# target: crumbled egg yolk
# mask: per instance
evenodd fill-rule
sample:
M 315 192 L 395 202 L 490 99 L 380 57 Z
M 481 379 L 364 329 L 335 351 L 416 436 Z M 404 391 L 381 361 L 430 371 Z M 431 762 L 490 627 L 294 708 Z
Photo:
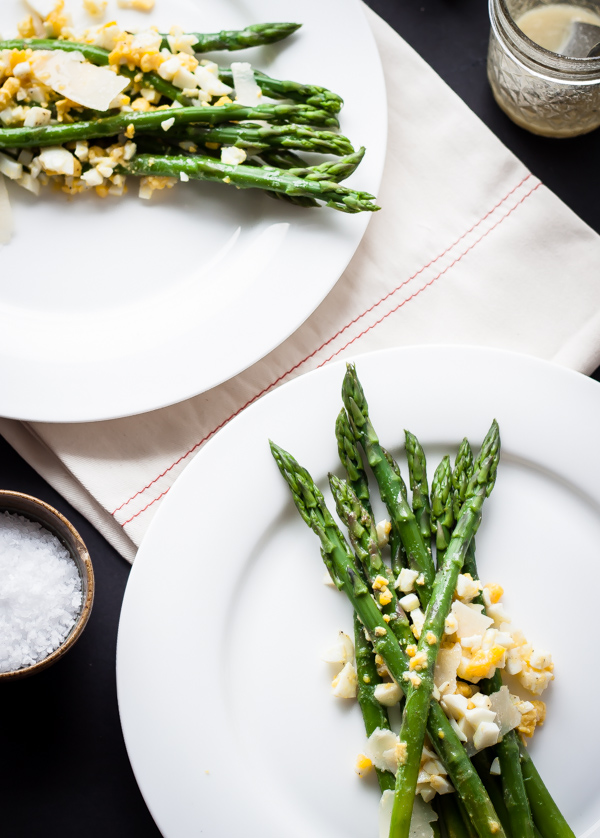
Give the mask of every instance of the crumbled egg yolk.
M 484 591 L 488 594 L 491 604 L 495 604 L 498 603 L 504 593 L 503 588 L 499 584 L 495 583 L 489 583 L 484 586 Z
M 379 603 L 383 608 L 390 603 L 392 599 L 392 593 L 387 588 L 379 594 Z
M 373 582 L 372 586 L 374 591 L 378 591 L 382 590 L 388 586 L 388 579 L 378 574 Z
M 64 10 L 65 4 L 64 0 L 57 0 L 56 6 L 50 14 L 44 19 L 44 23 L 48 37 L 53 37 L 57 38 L 63 36 L 70 36 L 72 33 L 70 28 L 72 24 L 71 18 Z
M 517 729 L 523 736 L 532 737 L 536 728 L 543 725 L 546 717 L 546 704 L 540 700 L 534 700 L 531 702 L 520 702 L 517 706 L 522 713 L 521 722 Z
M 359 777 L 364 778 L 373 768 L 373 763 L 368 757 L 363 754 L 359 754 L 356 760 L 355 766 L 355 770 Z
M 496 668 L 506 653 L 506 649 L 501 646 L 494 646 L 488 650 L 478 649 L 470 659 L 462 657 L 458 670 L 459 677 L 469 680 L 492 677 Z
M 427 668 L 427 656 L 425 651 L 423 650 L 417 652 L 414 656 L 410 658 L 409 667 L 410 670 L 416 670 L 421 671 Z

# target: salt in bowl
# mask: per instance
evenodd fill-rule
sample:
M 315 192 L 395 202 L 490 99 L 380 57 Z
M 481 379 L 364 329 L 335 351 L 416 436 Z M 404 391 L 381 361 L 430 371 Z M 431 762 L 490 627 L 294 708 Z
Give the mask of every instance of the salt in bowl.
M 72 558 L 80 576 L 82 600 L 78 615 L 73 626 L 57 648 L 46 657 L 36 663 L 12 671 L 0 672 L 0 680 L 12 680 L 30 676 L 50 666 L 62 657 L 75 643 L 81 634 L 90 616 L 94 595 L 94 574 L 89 554 L 85 545 L 79 534 L 68 520 L 54 508 L 39 499 L 17 492 L 0 490 L 0 513 L 8 512 L 22 516 L 30 521 L 37 522 L 56 537 Z

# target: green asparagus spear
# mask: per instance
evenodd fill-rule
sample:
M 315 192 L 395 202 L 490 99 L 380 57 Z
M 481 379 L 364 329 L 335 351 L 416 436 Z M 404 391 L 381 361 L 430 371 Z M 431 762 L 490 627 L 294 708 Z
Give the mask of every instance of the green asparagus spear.
M 453 511 L 454 521 L 458 520 L 461 508 L 465 498 L 468 484 L 473 472 L 473 455 L 471 447 L 466 437 L 461 444 L 456 459 L 451 479 L 453 496 L 452 497 Z
M 469 838 L 459 809 L 457 803 L 456 794 L 451 794 L 438 795 L 434 798 L 433 803 L 434 808 L 444 826 L 447 838 Z
M 472 760 L 493 803 L 508 838 L 521 838 L 521 832 L 512 833 L 510 821 L 503 793 L 501 787 L 496 778 L 490 772 L 492 760 L 489 754 L 484 749 L 473 756 Z
M 7 50 L 21 50 L 30 49 L 35 51 L 44 50 L 42 51 L 57 50 L 68 52 L 79 52 L 83 54 L 85 59 L 99 66 L 104 66 L 108 64 L 109 51 L 93 45 L 83 43 L 47 38 L 49 39 L 20 39 L 0 40 L 0 51 Z
M 210 126 L 197 124 L 180 127 L 173 126 L 169 133 L 175 134 L 179 142 L 185 140 L 204 145 L 208 142 L 224 144 L 246 149 L 255 149 L 259 151 L 267 149 L 284 149 L 331 154 L 338 156 L 356 154 L 349 140 L 344 136 L 327 131 L 318 131 L 307 126 L 294 124 L 261 126 L 246 123 L 237 125 L 229 124 Z
M 382 448 L 370 418 L 366 399 L 353 365 L 348 364 L 342 388 L 342 396 L 354 434 L 359 439 L 376 479 L 382 499 L 385 504 L 391 519 L 392 528 L 399 536 L 405 548 L 410 566 L 423 574 L 423 584 L 419 593 L 428 601 L 431 594 L 434 574 L 433 562 L 425 544 L 413 512 L 406 498 L 406 488 L 388 461 Z
M 221 106 L 178 108 L 145 112 L 123 113 L 95 120 L 33 128 L 19 127 L 0 129 L 0 148 L 18 148 L 51 146 L 73 141 L 115 136 L 128 130 L 131 124 L 136 132 L 159 131 L 166 120 L 174 119 L 173 125 L 184 125 L 192 123 L 201 123 L 214 125 L 233 120 L 250 119 L 284 120 L 288 118 L 301 122 L 318 122 L 324 118 L 323 124 L 330 124 L 331 117 L 322 112 L 299 105 L 261 105 L 253 109 L 233 104 Z
M 309 166 L 300 158 L 291 151 L 272 151 L 262 152 L 260 158 L 255 159 L 263 165 L 286 170 L 292 176 L 305 178 L 311 180 L 331 181 L 338 183 L 350 176 L 357 168 L 364 154 L 364 147 L 357 152 L 334 161 L 329 161 L 316 166 Z M 304 197 L 294 197 L 283 193 L 266 191 L 267 195 L 274 198 L 286 200 L 305 207 L 309 206 L 318 207 L 319 203 L 312 198 Z
M 421 531 L 425 545 L 431 551 L 429 546 L 431 538 L 430 526 L 431 516 L 431 508 L 427 475 L 425 454 L 421 445 L 416 436 L 408 431 L 405 431 L 405 441 L 408 463 L 410 485 L 412 492 L 412 505 L 414 514 Z
M 372 516 L 359 499 L 348 482 L 333 475 L 329 475 L 329 481 L 339 517 L 347 527 L 353 548 L 364 570 L 366 579 L 373 589 L 382 612 L 389 620 L 388 625 L 403 649 L 414 642 L 414 638 L 408 617 L 400 605 L 395 591 L 393 574 L 383 561 L 380 553 L 375 525 Z M 382 587 L 381 579 L 386 580 L 387 584 Z
M 296 177 L 281 170 L 258 168 L 246 165 L 229 165 L 205 156 L 160 156 L 139 155 L 119 167 L 119 173 L 140 176 L 156 176 L 179 177 L 182 172 L 192 179 L 232 184 L 240 188 L 256 188 L 269 190 L 295 196 L 308 196 L 322 201 L 329 207 L 346 212 L 373 211 L 379 209 L 372 201 L 374 197 L 366 193 L 352 190 L 333 182 L 310 180 Z
M 496 751 L 500 763 L 503 806 L 501 816 L 506 829 L 519 838 L 534 838 L 534 825 L 521 768 L 519 756 L 519 745 L 517 733 L 513 730 L 508 732 L 496 746 Z M 461 445 L 457 457 L 452 479 L 454 490 L 453 506 L 455 513 L 460 514 L 466 491 L 466 482 L 471 472 L 473 459 L 471 448 L 466 438 Z M 475 548 L 475 539 L 472 539 L 465 557 L 464 572 L 469 573 L 474 580 L 479 580 Z M 493 677 L 482 681 L 480 685 L 482 692 L 490 695 L 500 690 L 502 686 L 501 672 L 497 669 Z M 485 603 L 481 594 L 474 598 L 474 602 L 482 606 L 485 614 Z M 481 757 L 478 764 L 482 764 Z M 505 809 L 506 815 L 502 816 Z
M 403 675 L 408 672 L 408 659 L 385 622 L 355 564 L 353 556 L 342 534 L 326 506 L 322 495 L 307 471 L 298 464 L 290 454 L 271 442 L 271 450 L 279 468 L 291 491 L 296 506 L 302 518 L 320 539 L 322 557 L 337 587 L 345 593 L 372 640 L 374 651 L 381 655 L 394 680 L 409 692 L 411 688 Z M 445 766 L 451 780 L 464 802 L 472 822 L 481 838 L 507 838 L 483 786 L 464 749 L 440 705 L 434 701 L 429 707 L 428 732 L 434 748 Z
M 520 742 L 521 768 L 535 824 L 543 838 L 576 838 L 544 784 L 525 746 Z
M 391 562 L 392 570 L 396 578 L 397 578 L 403 568 L 409 568 L 409 563 L 407 554 L 402 541 L 401 535 L 397 527 L 392 522 L 389 540 L 391 555 Z M 398 465 L 396 461 L 389 451 L 382 447 L 381 450 L 386 460 L 389 467 L 395 476 L 403 496 L 406 500 L 407 496 L 406 487 Z
M 306 104 L 336 113 L 340 111 L 344 101 L 340 96 L 325 88 L 313 85 L 307 85 L 288 80 L 279 80 L 255 70 L 254 74 L 256 82 L 267 97 L 277 99 L 290 99 L 297 102 Z M 229 68 L 219 67 L 219 78 L 226 84 L 233 87 L 233 73 Z
M 455 523 L 452 507 L 452 489 L 451 478 L 452 472 L 449 456 L 445 456 L 440 463 L 434 474 L 431 490 L 431 533 L 435 537 L 437 561 L 439 566 L 444 553 L 448 546 Z
M 354 628 L 356 664 L 358 684 L 357 691 L 357 698 L 362 712 L 367 738 L 378 728 L 389 729 L 390 725 L 387 711 L 374 697 L 375 687 L 383 681 L 377 671 L 371 645 L 366 639 L 363 627 L 355 613 L 354 616 Z M 394 788 L 394 777 L 390 772 L 376 769 L 378 779 L 381 791 L 390 790 Z
M 477 838 L 477 834 L 473 827 L 468 814 L 461 799 L 457 796 L 456 802 L 457 806 L 462 818 L 463 822 L 465 838 Z
M 469 542 L 475 534 L 480 524 L 483 502 L 492 490 L 495 481 L 500 449 L 499 429 L 495 420 L 485 439 L 472 476 L 465 493 L 465 498 L 458 521 L 434 582 L 432 595 L 427 609 L 415 656 L 411 662 L 414 689 L 407 697 L 400 739 L 405 747 L 406 758 L 399 766 L 396 779 L 395 794 L 391 822 L 390 838 L 408 838 L 413 805 L 426 728 L 426 720 L 434 684 L 433 673 L 445 623 Z
M 274 151 L 263 151 L 260 157 L 255 156 L 248 159 L 247 164 L 265 167 L 265 166 L 284 170 L 288 172 L 294 168 L 299 168 L 303 165 L 303 161 L 295 152 L 287 150 L 278 150 Z M 305 196 L 294 196 L 283 193 L 267 190 L 263 190 L 264 194 L 272 199 L 284 201 L 299 206 L 307 208 L 320 206 L 318 202 L 314 198 Z
M 242 30 L 224 30 L 213 34 L 201 33 L 187 33 L 194 35 L 197 40 L 193 47 L 196 54 L 222 50 L 235 51 L 275 43 L 288 37 L 300 28 L 302 23 L 283 23 L 268 23 L 251 25 Z M 168 35 L 162 34 L 163 40 L 161 47 L 169 49 Z
M 338 452 L 340 460 L 347 473 L 350 484 L 356 495 L 366 509 L 371 513 L 371 505 L 367 477 L 357 443 L 346 413 L 343 408 L 336 419 L 335 431 L 338 447 Z

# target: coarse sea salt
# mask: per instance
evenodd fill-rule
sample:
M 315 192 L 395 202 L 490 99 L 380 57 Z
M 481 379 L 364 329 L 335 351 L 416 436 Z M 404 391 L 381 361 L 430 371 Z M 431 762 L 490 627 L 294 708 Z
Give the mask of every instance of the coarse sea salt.
M 54 535 L 37 523 L 16 514 L 5 512 L 0 515 L 0 672 L 14 671 L 34 664 L 44 659 L 59 647 L 72 629 L 80 612 L 82 603 L 82 589 L 80 576 L 76 565 L 68 551 Z

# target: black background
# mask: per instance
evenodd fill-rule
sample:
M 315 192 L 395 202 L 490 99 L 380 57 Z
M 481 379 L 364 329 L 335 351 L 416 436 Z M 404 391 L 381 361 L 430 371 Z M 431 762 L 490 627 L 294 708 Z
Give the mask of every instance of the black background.
M 3 684 L 0 689 L 2 833 L 11 838 L 155 838 L 160 835 L 149 814 L 131 772 L 120 729 L 116 696 L 115 655 L 119 613 L 129 570 L 129 566 L 84 519 L 50 487 L 0 438 L 0 485 L 41 498 L 63 512 L 80 532 L 93 558 L 97 584 L 96 600 L 88 627 L 71 652 L 55 666 L 31 679 Z M 369 5 L 401 34 L 425 59 L 526 166 L 599 233 L 600 203 L 597 199 L 599 132 L 569 140 L 552 140 L 533 136 L 512 124 L 495 105 L 486 80 L 485 67 L 489 27 L 485 0 L 369 0 Z

